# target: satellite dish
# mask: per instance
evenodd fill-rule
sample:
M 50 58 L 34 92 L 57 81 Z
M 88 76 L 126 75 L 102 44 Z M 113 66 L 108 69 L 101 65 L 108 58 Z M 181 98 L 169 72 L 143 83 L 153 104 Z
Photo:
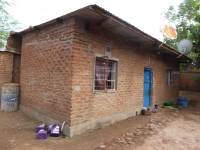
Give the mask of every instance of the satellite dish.
M 185 39 L 181 40 L 181 41 L 177 43 L 178 51 L 183 54 L 188 54 L 191 50 L 193 46 L 192 41 L 187 39 Z
M 173 39 L 172 40 L 177 38 L 177 33 L 176 28 L 171 25 L 167 24 L 162 28 L 161 32 L 162 32 L 164 37 L 169 39 Z

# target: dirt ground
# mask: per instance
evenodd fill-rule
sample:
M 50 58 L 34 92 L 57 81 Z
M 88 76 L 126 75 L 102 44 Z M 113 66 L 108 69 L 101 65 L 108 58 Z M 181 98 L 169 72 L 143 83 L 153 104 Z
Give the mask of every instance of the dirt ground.
M 35 126 L 40 123 L 28 117 L 21 112 L 16 112 L 10 113 L 0 112 L 0 150 L 69 150 L 200 150 L 200 105 L 194 104 L 195 107 L 184 109 L 168 109 L 160 108 L 158 112 L 151 115 L 145 116 L 141 116 L 133 117 L 123 121 L 114 124 L 105 128 L 92 131 L 82 135 L 75 137 L 71 139 L 62 137 L 55 138 L 51 137 L 46 140 L 36 140 L 34 130 Z

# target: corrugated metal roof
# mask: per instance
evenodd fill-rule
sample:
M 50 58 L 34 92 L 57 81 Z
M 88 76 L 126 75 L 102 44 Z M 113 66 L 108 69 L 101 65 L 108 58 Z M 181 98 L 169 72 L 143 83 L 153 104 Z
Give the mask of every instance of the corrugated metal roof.
M 0 48 L 0 52 L 3 52 L 7 50 L 4 48 Z
M 5 48 L 0 48 L 0 54 L 2 52 L 6 52 L 15 54 L 19 54 L 21 53 L 17 52 L 14 50 L 9 49 Z
M 83 8 L 77 10 L 68 14 L 64 15 L 54 19 L 47 22 L 24 30 L 20 32 L 16 32 L 12 34 L 17 34 L 22 35 L 22 36 L 27 33 L 32 32 L 35 30 L 44 28 L 48 26 L 57 22 L 62 22 L 60 21 L 65 20 L 71 17 L 79 17 L 84 19 L 88 21 L 101 21 L 101 25 L 109 31 L 119 35 L 128 39 L 131 41 L 136 42 L 144 42 L 147 44 L 154 45 L 154 49 L 159 51 L 163 53 L 171 54 L 172 56 L 177 57 L 178 61 L 187 62 L 191 62 L 191 59 L 185 55 L 184 55 L 172 48 L 155 38 L 145 33 L 134 26 L 123 20 L 97 5 L 90 5 Z M 177 56 L 182 56 L 180 57 Z

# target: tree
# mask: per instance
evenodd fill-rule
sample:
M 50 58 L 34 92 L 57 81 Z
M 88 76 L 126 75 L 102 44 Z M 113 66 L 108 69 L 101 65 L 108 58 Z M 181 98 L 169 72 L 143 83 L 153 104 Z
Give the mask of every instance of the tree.
M 0 48 L 4 47 L 6 43 L 7 38 L 10 30 L 12 30 L 15 26 L 16 25 L 16 21 L 13 19 L 11 17 L 7 11 L 6 12 L 6 8 L 10 5 L 9 4 L 8 2 L 4 0 L 0 0 Z
M 192 51 L 187 55 L 192 58 L 196 66 L 200 67 L 200 0 L 184 0 L 182 3 L 181 2 L 177 8 L 173 7 L 175 6 L 170 6 L 165 14 L 165 17 L 171 22 L 175 24 L 176 24 L 177 34 L 177 39 L 174 40 L 164 39 L 165 43 L 175 48 L 177 48 L 177 42 L 178 42 L 183 39 L 189 39 L 193 42 L 193 46 Z

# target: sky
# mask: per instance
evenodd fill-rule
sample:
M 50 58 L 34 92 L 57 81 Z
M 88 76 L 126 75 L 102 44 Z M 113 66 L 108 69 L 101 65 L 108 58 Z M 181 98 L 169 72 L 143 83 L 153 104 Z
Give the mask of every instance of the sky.
M 165 19 L 163 14 L 171 4 L 177 6 L 183 0 L 7 0 L 11 2 L 11 5 L 8 10 L 12 17 L 17 20 L 20 24 L 19 23 L 20 30 L 36 25 L 43 23 L 47 21 L 68 13 L 91 4 L 96 4 L 102 7 L 117 16 L 133 25 L 143 31 L 162 41 L 163 37 L 161 32 L 161 28 L 167 23 Z

